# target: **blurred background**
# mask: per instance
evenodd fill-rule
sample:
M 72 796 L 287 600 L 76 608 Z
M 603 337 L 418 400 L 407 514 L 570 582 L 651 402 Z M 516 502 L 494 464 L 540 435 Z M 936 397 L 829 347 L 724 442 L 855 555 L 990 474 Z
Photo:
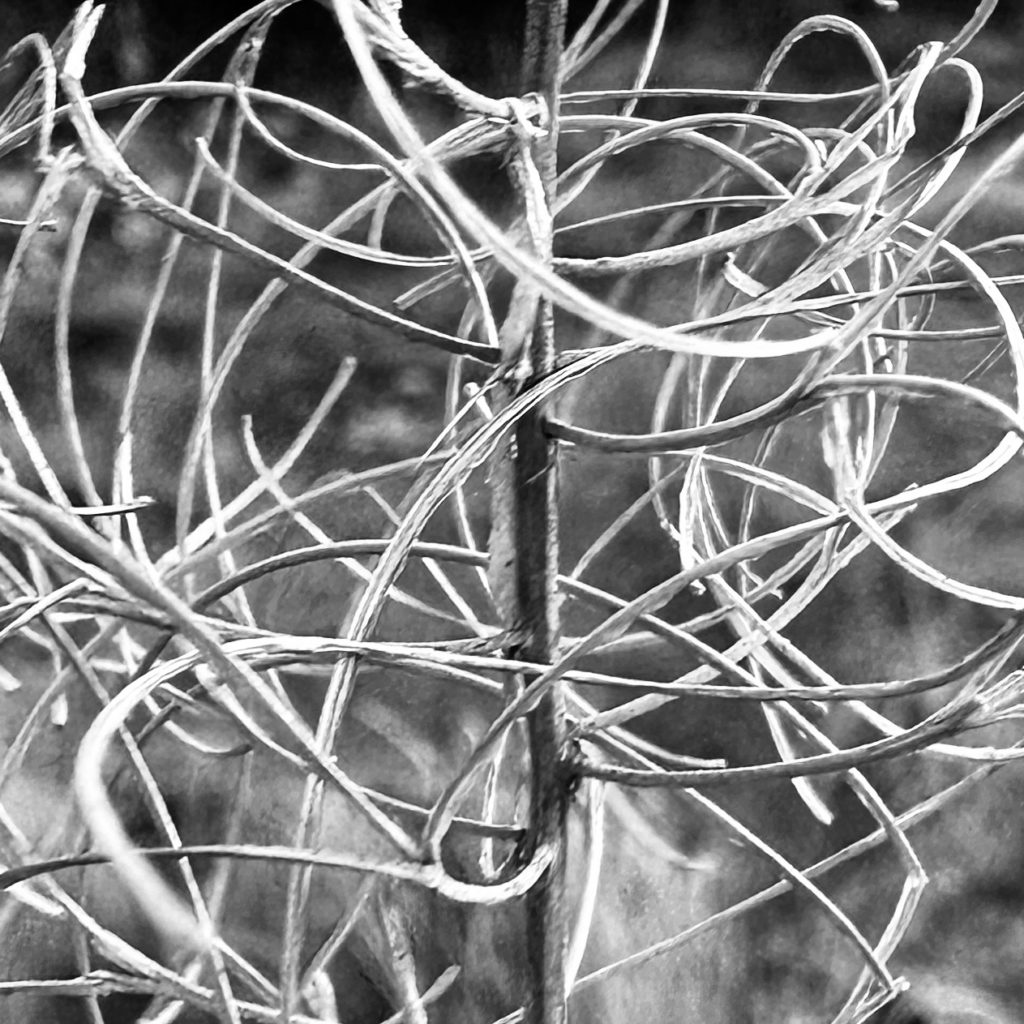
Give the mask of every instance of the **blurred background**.
M 357 469 L 420 453 L 439 425 L 446 359 L 303 296 L 288 295 L 271 310 L 247 348 L 217 409 L 219 465 L 230 489 L 253 476 L 238 423 L 250 415 L 256 440 L 268 463 L 285 447 L 309 414 L 342 357 L 355 355 L 359 364 L 350 386 L 299 470 L 308 480 L 327 469 Z M 904 1021 L 1024 1020 L 1024 938 L 1021 804 L 1024 787 L 1006 787 L 960 829 L 924 840 L 937 885 L 905 956 L 930 1012 Z M 750 88 L 779 40 L 803 18 L 837 14 L 862 26 L 891 70 L 922 41 L 951 38 L 975 10 L 969 0 L 904 0 L 897 9 L 870 0 L 690 1 L 672 0 L 667 35 L 649 85 Z M 103 484 L 130 359 L 167 243 L 166 231 L 152 220 L 104 200 L 94 218 L 74 293 L 70 342 L 76 402 L 88 453 Z M 153 338 L 135 425 L 136 490 L 159 499 L 144 525 L 158 544 L 167 541 L 185 439 L 196 407 L 203 296 L 211 252 L 187 242 Z M 75 211 L 87 184 L 74 179 L 59 201 L 57 230 L 35 238 L 3 344 L 3 364 L 59 472 L 67 466 L 63 442 L 52 415 L 55 302 Z M 158 80 L 196 45 L 248 7 L 228 0 L 111 0 L 92 49 L 85 81 L 88 93 Z M 330 11 L 315 2 L 301 2 L 281 14 L 268 40 L 254 83 L 339 113 L 382 141 L 386 134 L 362 91 Z M 517 93 L 523 4 L 456 0 L 406 0 L 402 19 L 411 36 L 451 75 L 492 96 Z M 881 579 L 870 614 L 877 618 L 876 632 L 858 645 L 835 641 L 844 624 L 802 638 L 815 658 L 860 680 L 867 645 L 872 671 L 884 679 L 921 658 L 941 662 L 948 639 L 941 616 L 928 628 L 900 629 L 922 612 L 916 590 Z M 245 150 L 239 179 L 279 210 L 319 227 L 364 186 L 319 174 L 254 144 Z M 165 103 L 128 151 L 131 164 L 158 192 L 178 197 L 192 167 L 191 141 L 201 132 L 202 109 Z M 964 56 L 978 67 L 985 84 L 984 117 L 1024 89 L 1024 5 L 1006 0 Z M 870 84 L 863 54 L 846 38 L 818 33 L 798 43 L 773 83 L 778 90 L 837 90 Z M 919 108 L 912 163 L 936 152 L 955 135 L 964 106 L 964 83 L 950 73 L 931 78 Z M 999 181 L 956 231 L 960 242 L 1024 231 L 1019 171 Z M 0 52 L 33 31 L 55 40 L 75 10 L 68 0 L 6 0 L 0 30 Z M 1019 555 L 1008 554 L 1019 539 L 1021 481 L 998 484 L 987 577 L 1002 571 L 1019 590 Z M 316 257 L 316 274 L 383 304 L 409 286 L 409 274 L 372 272 L 353 261 L 328 253 Z M 231 257 L 225 259 L 218 328 L 222 342 L 266 282 L 266 275 Z M 626 85 L 651 16 L 644 8 L 609 53 L 574 88 Z M 0 163 L 0 217 L 23 218 L 39 178 L 27 146 Z M 1020 132 L 1020 118 L 1011 118 L 973 149 L 923 221 L 934 222 L 999 147 Z M 279 139 L 328 160 L 352 160 L 358 151 L 323 135 L 286 110 L 266 115 Z M 588 201 L 597 212 L 611 190 L 663 191 L 667 169 L 645 158 L 621 161 Z M 780 981 L 775 966 L 792 959 L 794 935 L 766 927 L 752 978 L 759 984 L 811 988 L 818 975 Z M 456 170 L 461 185 L 488 210 L 499 210 L 508 181 L 495 160 L 480 159 Z M 989 437 L 965 439 L 940 418 L 911 428 L 911 439 L 936 451 L 982 450 Z M 434 97 L 410 92 L 402 94 L 429 137 L 456 123 L 459 114 Z M 723 108 L 722 100 L 641 100 L 638 114 L 662 118 Z M 296 241 L 239 209 L 238 222 L 259 244 L 285 257 L 295 251 Z M 401 252 L 427 251 L 434 240 L 398 211 L 385 235 Z M 32 63 L 26 56 L 0 70 L 0 106 L 19 87 Z M 799 124 L 815 123 L 816 105 L 774 104 L 772 114 Z M 197 68 L 194 78 L 219 79 L 230 51 L 223 47 Z M 429 323 L 450 326 L 451 308 L 443 299 L 418 311 Z M 919 539 L 938 560 L 956 545 L 936 531 Z M 969 295 L 944 311 L 950 322 L 973 322 Z M 212 181 L 196 207 L 210 217 L 221 192 Z M 19 236 L 14 229 L 0 234 L 0 259 L 8 259 Z M 3 419 L 0 438 L 4 452 L 18 450 Z M 123 108 L 104 115 L 112 131 L 125 121 Z M 587 16 L 589 3 L 569 7 L 574 25 Z

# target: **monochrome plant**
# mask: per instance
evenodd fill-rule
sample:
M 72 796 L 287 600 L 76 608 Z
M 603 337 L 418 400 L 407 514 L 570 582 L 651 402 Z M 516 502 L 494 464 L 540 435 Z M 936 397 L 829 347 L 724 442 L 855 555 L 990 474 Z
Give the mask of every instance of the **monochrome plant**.
M 264 44 L 293 0 L 264 0 L 210 38 L 159 81 L 90 94 L 83 82 L 104 10 L 85 3 L 57 42 L 29 36 L 7 58 L 30 72 L 0 119 L 0 155 L 13 166 L 31 148 L 35 195 L 17 223 L 0 292 L 0 337 L 18 331 L 18 308 L 39 286 L 38 260 L 53 259 L 52 332 L 34 359 L 53 361 L 53 394 L 23 394 L 0 372 L 3 703 L 25 684 L 28 661 L 46 681 L 2 752 L 0 799 L 7 800 L 35 749 L 60 744 L 74 801 L 59 804 L 60 834 L 27 827 L 13 803 L 0 816 L 0 932 L 12 938 L 26 913 L 73 929 L 77 976 L 0 979 L 0 995 L 77 997 L 94 1021 L 116 993 L 150 1000 L 141 1020 L 361 1020 L 330 970 L 355 940 L 398 1020 L 425 1021 L 469 976 L 458 961 L 426 979 L 429 943 L 408 892 L 429 893 L 433 906 L 520 908 L 489 920 L 524 952 L 519 1000 L 503 1021 L 562 1022 L 576 997 L 669 959 L 793 890 L 841 937 L 849 984 L 821 1020 L 864 1021 L 905 987 L 890 965 L 927 884 L 911 829 L 1019 753 L 1020 671 L 1024 597 L 953 573 L 907 539 L 908 523 L 950 515 L 952 497 L 1010 467 L 1024 444 L 1024 337 L 993 258 L 1020 245 L 1020 235 L 960 248 L 951 233 L 1024 151 L 1012 142 L 934 215 L 959 162 L 1020 106 L 1019 97 L 982 121 L 982 78 L 962 54 L 993 13 L 985 1 L 955 39 L 920 46 L 891 72 L 863 30 L 834 14 L 808 18 L 786 36 L 749 90 L 654 87 L 668 0 L 598 0 L 568 33 L 566 1 L 527 0 L 520 92 L 490 97 L 451 77 L 408 34 L 393 0 L 330 0 L 334 26 L 367 100 L 352 117 L 258 85 Z M 401 352 L 401 366 L 431 366 L 431 427 L 397 458 L 381 426 L 380 459 L 306 466 L 359 381 L 361 355 L 345 343 L 272 455 L 231 403 L 252 341 L 260 336 L 270 404 L 287 405 L 286 351 L 303 340 L 266 327 L 284 299 L 334 309 L 345 329 Z M 906 678 L 839 679 L 793 639 L 846 571 L 869 551 L 941 596 L 1001 612 L 965 656 Z M 663 842 L 630 868 L 691 860 L 654 818 L 670 810 L 751 850 L 775 881 L 658 937 L 632 925 L 629 952 L 598 964 L 592 935 L 623 869 L 607 853 L 647 828 Z M 85 271 L 103 216 L 121 216 L 158 253 L 112 412 L 83 405 L 73 342 L 78 307 L 94 300 L 95 270 Z M 873 830 L 816 861 L 796 862 L 718 796 L 782 781 L 801 803 L 790 829 L 833 822 L 839 806 L 821 779 L 839 780 L 872 819 Z M 146 448 L 147 375 L 168 372 L 158 333 L 168 318 L 190 335 L 174 379 L 193 389 L 173 464 Z M 825 33 L 843 38 L 862 56 L 866 85 L 842 92 L 777 90 L 792 51 Z M 751 710 L 773 745 L 771 758 L 706 756 L 687 730 L 691 708 Z M 830 893 L 829 875 L 886 845 L 901 876 L 892 901 L 866 923 Z M 976 425 L 987 440 L 936 474 L 899 431 L 919 407 Z M 964 90 L 962 123 L 947 145 L 913 160 L 921 95 L 938 76 Z M 285 881 L 281 917 L 261 925 L 257 963 L 230 917 L 256 863 Z M 918 754 L 965 768 L 907 806 L 895 806 L 871 768 Z M 117 889 L 141 907 L 155 939 L 139 943 L 103 923 L 81 882 L 110 864 Z M 191 842 L 179 764 L 196 764 L 220 816 L 217 841 Z M 357 744 L 351 715 L 368 677 L 387 718 Z M 317 196 L 308 204 L 250 170 L 270 155 Z M 325 937 L 313 923 L 320 878 L 343 893 L 344 911 Z M 399 778 L 344 751 L 393 743 L 408 763 Z M 640 717 L 679 722 L 673 750 L 644 737 Z M 415 720 L 412 693 L 451 722 L 443 737 Z M 470 196 L 479 166 L 496 176 L 501 198 L 487 205 Z M 949 326 L 949 304 L 970 293 L 976 304 L 972 327 Z M 187 110 L 187 133 L 153 128 L 166 106 Z M 169 484 L 158 502 L 138 489 L 155 464 Z M 176 149 L 174 171 L 142 156 L 147 145 Z M 667 678 L 650 667 L 655 648 L 680 667 Z M 277 804 L 268 788 L 277 777 L 294 784 Z M 448 120 L 421 117 L 425 93 Z

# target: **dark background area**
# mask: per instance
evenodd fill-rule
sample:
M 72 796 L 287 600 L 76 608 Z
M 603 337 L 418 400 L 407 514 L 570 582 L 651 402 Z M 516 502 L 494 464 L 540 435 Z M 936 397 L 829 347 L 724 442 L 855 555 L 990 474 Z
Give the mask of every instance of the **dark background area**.
M 726 0 L 710 3 L 671 0 L 667 32 L 672 75 L 673 84 L 709 84 L 759 66 L 779 39 L 801 20 L 812 15 L 831 14 L 851 19 L 866 31 L 891 67 L 921 41 L 948 38 L 975 10 L 974 0 L 906 0 L 892 13 L 871 0 L 779 0 L 767 3 Z M 104 25 L 92 51 L 91 76 L 94 87 L 144 81 L 165 73 L 183 54 L 251 5 L 235 0 L 182 0 L 172 6 L 157 0 L 113 0 L 107 6 Z M 403 7 L 403 22 L 411 35 L 455 76 L 477 87 L 509 85 L 501 79 L 514 76 L 520 50 L 523 5 L 517 3 L 481 4 L 465 0 L 408 0 Z M 315 3 L 301 3 L 282 14 L 272 60 L 266 60 L 264 74 L 277 82 L 309 82 L 314 67 L 321 82 L 323 69 L 338 65 L 341 50 L 328 8 Z M 967 54 L 984 72 L 994 103 L 1024 80 L 1024 71 L 1014 54 L 1024 29 L 1024 9 L 1019 3 L 1000 3 L 983 34 Z M 4 48 L 31 31 L 39 31 L 52 40 L 71 17 L 77 5 L 69 0 L 10 0 L 5 4 L 0 43 Z M 818 35 L 795 53 L 795 72 L 841 78 L 862 73 L 863 62 L 852 46 L 827 35 Z M 570 5 L 570 29 L 584 18 L 591 6 L 587 0 Z M 641 32 L 647 19 L 643 10 L 633 20 L 632 31 Z M 678 47 L 683 45 L 686 58 L 679 57 Z

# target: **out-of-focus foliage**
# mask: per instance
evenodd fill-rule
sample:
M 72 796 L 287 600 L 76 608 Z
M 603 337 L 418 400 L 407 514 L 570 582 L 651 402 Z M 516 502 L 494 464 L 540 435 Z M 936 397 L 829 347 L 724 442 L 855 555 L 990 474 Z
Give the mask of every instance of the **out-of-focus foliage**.
M 87 5 L 55 43 L 30 37 L 13 56 L 17 91 L 0 121 L 8 263 L 0 293 L 3 586 L 4 688 L 18 713 L 0 764 L 3 881 L 16 897 L 0 909 L 2 996 L 26 1022 L 113 1005 L 116 1018 L 217 1019 L 415 1020 L 518 1020 L 530 1002 L 522 904 L 568 856 L 564 957 L 543 967 L 585 1020 L 771 1018 L 862 1021 L 901 992 L 899 949 L 920 906 L 927 874 L 907 828 L 939 813 L 999 764 L 1018 759 L 1022 588 L 1005 519 L 983 558 L 969 558 L 974 494 L 1015 506 L 1024 421 L 1024 339 L 1011 302 L 1018 234 L 960 248 L 951 235 L 1015 170 L 1022 142 L 956 176 L 1011 118 L 1019 101 L 993 111 L 969 54 L 994 11 L 984 2 L 939 42 L 881 52 L 856 22 L 781 5 L 740 28 L 733 6 L 644 4 L 604 4 L 573 12 L 553 111 L 537 93 L 516 94 L 516 27 L 485 20 L 454 46 L 439 7 L 336 1 L 332 7 L 267 0 L 169 72 L 155 8 L 125 3 L 104 51 L 93 48 L 100 14 Z M 554 537 L 516 531 L 524 496 L 551 472 L 559 481 L 558 643 L 538 662 L 514 567 Z M 712 78 L 700 40 L 725 38 L 755 69 L 739 92 Z M 551 751 L 526 741 L 524 726 L 551 699 L 560 738 Z M 524 455 L 528 423 L 550 448 L 527 476 L 504 475 Z M 541 367 L 529 340 L 548 305 L 557 353 Z M 832 53 L 849 81 L 807 85 Z M 566 818 L 549 835 L 536 813 L 548 803 Z M 1001 1014 L 1004 991 L 978 999 Z M 39 781 L 53 810 L 32 806 Z

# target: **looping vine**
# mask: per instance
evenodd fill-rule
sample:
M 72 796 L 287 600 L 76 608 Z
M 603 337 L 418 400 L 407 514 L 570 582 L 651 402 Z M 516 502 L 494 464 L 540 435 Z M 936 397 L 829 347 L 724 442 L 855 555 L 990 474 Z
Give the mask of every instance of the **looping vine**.
M 1024 447 L 1024 338 L 996 257 L 1022 248 L 1018 235 L 962 249 L 950 234 L 1024 152 L 1019 139 L 969 182 L 930 229 L 917 222 L 972 145 L 1022 101 L 981 122 L 981 77 L 958 53 L 982 30 L 994 4 L 985 2 L 954 41 L 919 46 L 892 75 L 864 31 L 838 16 L 811 17 L 786 35 L 749 91 L 652 88 L 648 82 L 665 34 L 666 4 L 657 4 L 628 87 L 586 88 L 585 73 L 645 4 L 600 2 L 564 46 L 532 5 L 532 27 L 551 52 L 527 58 L 530 93 L 494 99 L 455 80 L 404 31 L 400 2 L 333 0 L 332 14 L 378 120 L 371 132 L 334 112 L 254 84 L 265 38 L 291 0 L 265 0 L 199 47 L 160 82 L 89 95 L 82 82 L 103 11 L 86 3 L 57 44 L 32 35 L 11 51 L 39 65 L 0 117 L 0 158 L 33 141 L 41 181 L 30 209 L 0 223 L 17 234 L 0 289 L 0 337 L 12 331 L 45 231 L 61 231 L 54 335 L 55 397 L 43 415 L 1 369 L 0 527 L 15 551 L 0 555 L 0 642 L 44 657 L 53 676 L 2 755 L 0 798 L 86 694 L 92 707 L 71 750 L 75 799 L 87 830 L 51 850 L 0 803 L 0 883 L 29 911 L 69 923 L 79 938 L 77 979 L 0 982 L 0 996 L 33 991 L 96 1000 L 111 993 L 147 994 L 154 1021 L 192 1007 L 222 1021 L 346 1019 L 330 973 L 356 934 L 396 1012 L 417 1023 L 475 984 L 458 963 L 425 984 L 414 944 L 416 892 L 455 906 L 528 907 L 535 953 L 530 989 L 502 1020 L 562 1021 L 566 1007 L 792 889 L 800 890 L 852 954 L 849 990 L 833 1022 L 862 1020 L 904 987 L 890 965 L 927 882 L 906 828 L 941 808 L 967 781 L 896 812 L 867 769 L 899 756 L 990 767 L 1022 757 L 1017 738 L 968 743 L 962 735 L 1021 718 L 1021 595 L 998 578 L 960 579 L 947 558 L 954 495 L 999 480 Z M 901 678 L 845 679 L 792 639 L 866 550 L 944 599 L 1014 613 L 967 650 Z M 687 861 L 645 802 L 716 826 L 772 870 L 773 885 L 652 941 L 592 964 L 609 846 L 644 825 L 663 865 Z M 155 248 L 111 444 L 96 441 L 71 352 L 75 311 L 90 298 L 88 252 L 102 195 Z M 413 424 L 405 456 L 308 482 L 303 459 L 332 422 L 356 452 L 359 424 L 338 418 L 364 352 L 412 343 L 445 361 L 444 414 Z M 287 442 L 268 456 L 253 420 L 226 422 L 236 380 L 294 291 L 333 311 L 338 369 L 317 368 L 321 396 Z M 814 779 L 840 778 L 877 829 L 813 866 L 796 865 L 715 796 L 723 786 L 791 785 L 808 820 L 832 823 L 837 809 Z M 153 479 L 143 432 L 161 328 L 180 315 L 199 339 L 181 471 L 163 505 L 137 492 L 137 478 Z M 702 754 L 682 727 L 678 750 L 645 739 L 638 719 L 713 700 L 752 711 L 772 753 L 752 763 Z M 108 863 L 178 957 L 165 963 L 104 927 L 64 873 Z M 794 49 L 819 32 L 843 36 L 864 59 L 868 84 L 843 93 L 775 92 L 773 82 Z M 892 848 L 904 881 L 873 932 L 827 892 L 819 877 L 884 843 Z M 283 890 L 270 979 L 235 938 L 226 912 L 250 862 L 278 872 Z M 966 93 L 956 140 L 909 170 L 924 89 L 950 70 Z M 982 439 L 935 467 L 907 453 L 903 423 L 924 406 Z M 226 814 L 221 836 L 199 842 L 178 821 L 171 764 L 199 764 L 206 799 Z M 162 174 L 141 158 L 162 105 L 189 109 L 188 168 Z M 427 139 L 381 73 L 378 60 L 448 103 L 450 122 Z M 498 154 L 513 194 L 488 213 L 459 184 L 464 166 Z M 715 100 L 722 112 L 639 116 L 637 104 Z M 246 171 L 269 151 L 294 176 L 283 190 Z M 151 820 L 155 841 L 141 848 L 123 807 L 129 791 Z M 344 881 L 330 929 L 317 917 L 324 875 Z M 236 46 L 220 82 L 191 77 L 226 43 Z M 984 312 L 966 328 L 944 322 L 965 294 Z M 278 785 L 287 795 L 269 842 L 264 806 Z M 0 704 L 19 688 L 16 667 L 2 666 Z M 889 714 L 892 701 L 917 697 L 915 720 Z M 648 668 L 668 651 L 679 674 L 665 679 Z M 569 895 L 568 856 L 580 859 L 581 894 Z M 162 506 L 175 525 L 161 533 L 146 518 Z M 836 734 L 840 710 L 861 738 Z M 102 118 L 132 109 L 113 135 Z M 334 632 L 318 631 L 328 603 Z

